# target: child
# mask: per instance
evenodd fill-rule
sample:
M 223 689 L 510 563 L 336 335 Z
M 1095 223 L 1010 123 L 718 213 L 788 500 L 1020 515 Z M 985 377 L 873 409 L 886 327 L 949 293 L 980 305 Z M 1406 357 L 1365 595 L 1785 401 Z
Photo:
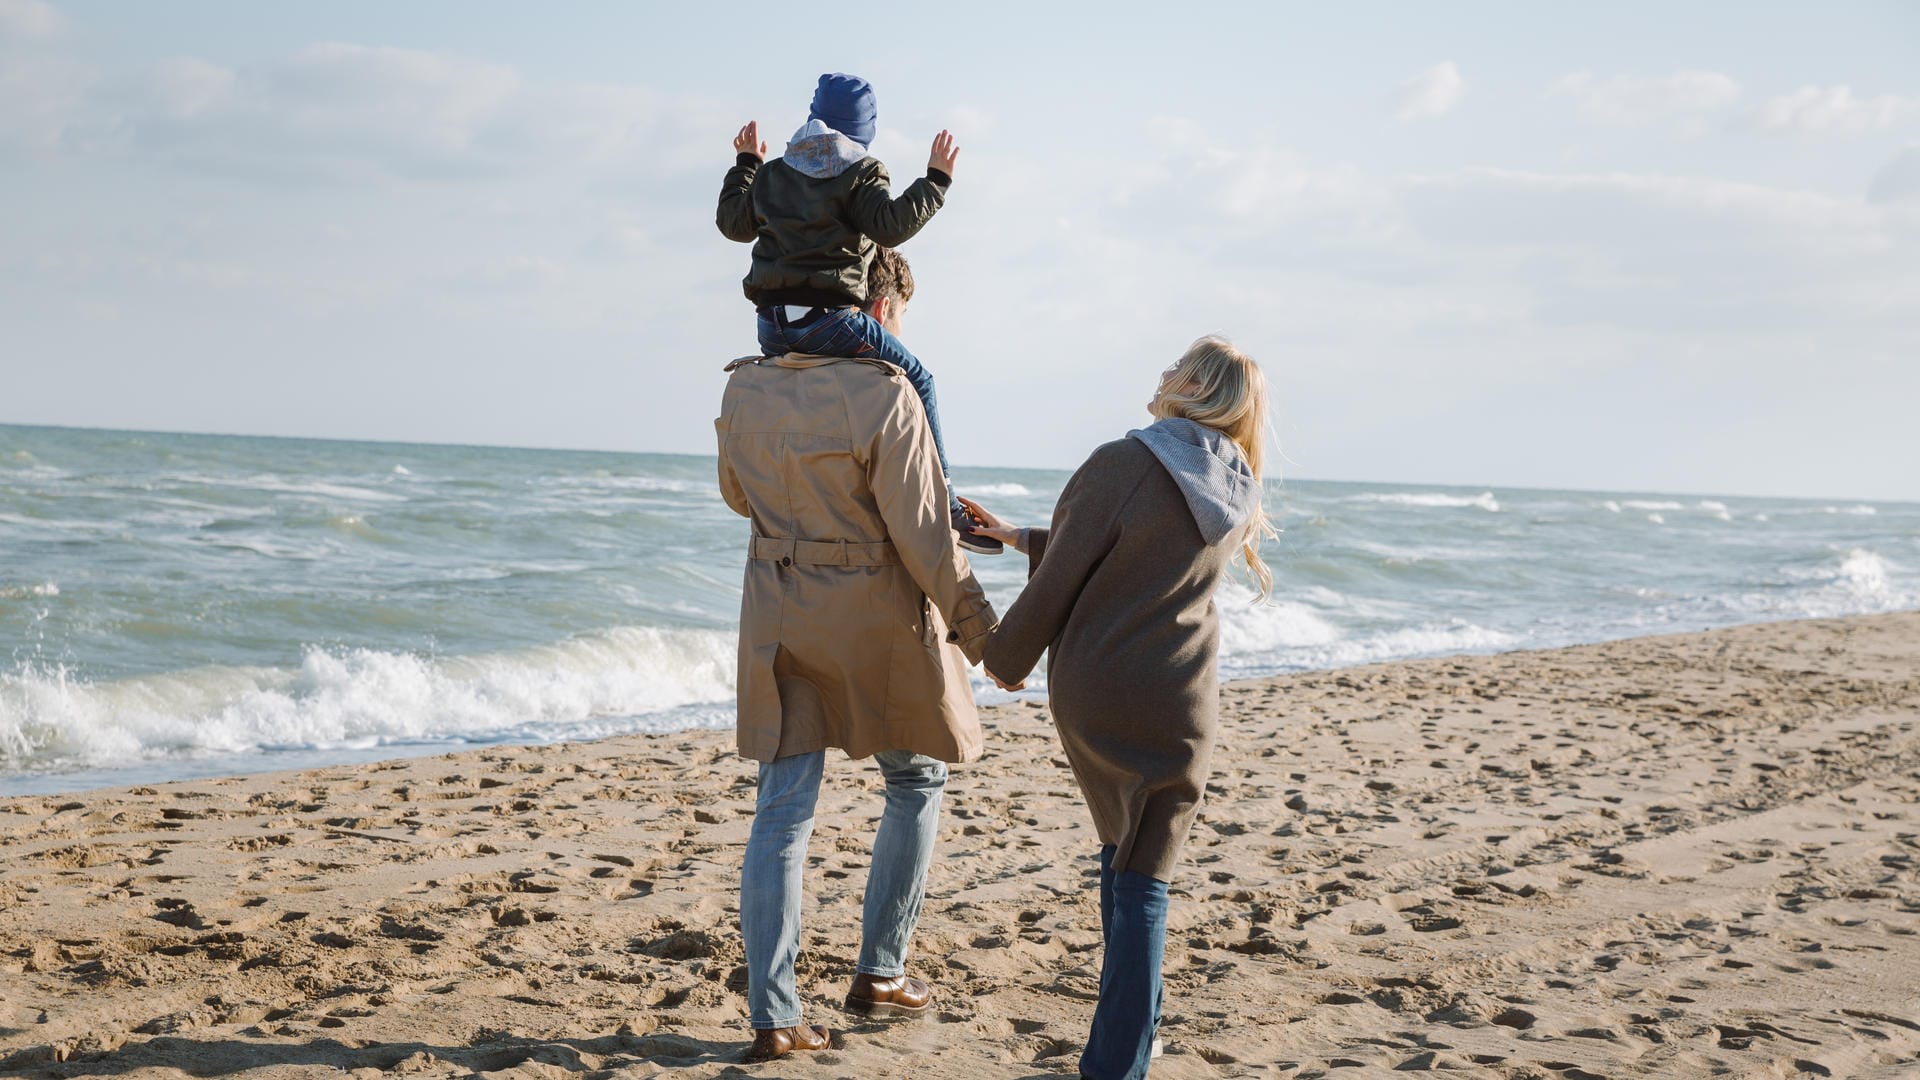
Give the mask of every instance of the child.
M 733 140 L 737 163 L 726 175 L 718 205 L 717 226 L 731 240 L 755 243 L 743 291 L 757 307 L 759 346 L 767 357 L 793 352 L 846 357 L 871 356 L 900 366 L 922 400 L 943 471 L 949 475 L 950 519 L 963 547 L 981 554 L 998 554 L 1002 542 L 974 532 L 970 515 L 953 495 L 932 375 L 899 340 L 859 307 L 867 299 L 866 276 L 875 245 L 898 246 L 915 235 L 943 204 L 959 151 L 946 130 L 935 138 L 926 175 L 913 181 L 898 198 L 891 197 L 888 171 L 865 150 L 876 132 L 874 93 L 865 79 L 834 72 L 820 77 L 807 122 L 791 137 L 783 157 L 764 163 L 766 146 L 757 139 L 757 123 L 748 123 Z

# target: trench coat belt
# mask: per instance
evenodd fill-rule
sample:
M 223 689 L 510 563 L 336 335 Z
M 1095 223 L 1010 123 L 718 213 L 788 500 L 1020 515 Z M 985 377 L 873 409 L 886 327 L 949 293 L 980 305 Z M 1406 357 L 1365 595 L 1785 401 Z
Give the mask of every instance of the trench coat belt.
M 772 561 L 785 566 L 800 564 L 858 567 L 896 565 L 902 561 L 891 542 L 857 543 L 842 541 L 815 541 L 753 536 L 750 543 L 749 558 Z

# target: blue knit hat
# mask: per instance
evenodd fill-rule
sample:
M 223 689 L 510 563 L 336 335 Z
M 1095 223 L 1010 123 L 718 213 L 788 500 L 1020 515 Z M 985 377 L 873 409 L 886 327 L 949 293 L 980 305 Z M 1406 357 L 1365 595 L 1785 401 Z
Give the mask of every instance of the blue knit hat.
M 808 119 L 818 119 L 865 147 L 869 145 L 875 136 L 877 111 L 872 87 L 865 79 L 842 73 L 820 75 Z

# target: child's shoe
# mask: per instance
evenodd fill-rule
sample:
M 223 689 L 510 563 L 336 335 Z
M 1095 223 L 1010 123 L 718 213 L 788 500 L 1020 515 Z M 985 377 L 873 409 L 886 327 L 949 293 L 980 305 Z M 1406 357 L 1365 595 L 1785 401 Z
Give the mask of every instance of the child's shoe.
M 1004 543 L 991 537 L 973 532 L 974 520 L 967 510 L 956 501 L 950 506 L 950 519 L 960 547 L 972 552 L 985 555 L 997 555 L 1004 553 Z

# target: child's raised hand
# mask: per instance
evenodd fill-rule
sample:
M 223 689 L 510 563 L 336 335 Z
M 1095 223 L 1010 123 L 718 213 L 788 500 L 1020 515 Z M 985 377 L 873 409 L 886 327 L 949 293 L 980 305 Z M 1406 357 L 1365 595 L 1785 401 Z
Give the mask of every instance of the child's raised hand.
M 950 178 L 955 175 L 954 171 L 959 151 L 954 139 L 948 131 L 943 130 L 934 138 L 928 166 L 930 170 L 937 170 L 945 174 Z
M 758 140 L 757 129 L 757 121 L 750 121 L 740 129 L 733 142 L 733 148 L 736 154 L 743 153 L 754 154 L 764 160 L 767 148 L 765 143 Z

